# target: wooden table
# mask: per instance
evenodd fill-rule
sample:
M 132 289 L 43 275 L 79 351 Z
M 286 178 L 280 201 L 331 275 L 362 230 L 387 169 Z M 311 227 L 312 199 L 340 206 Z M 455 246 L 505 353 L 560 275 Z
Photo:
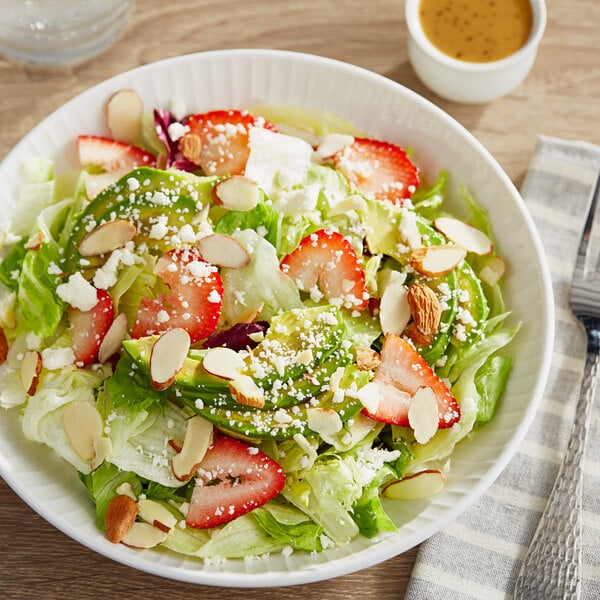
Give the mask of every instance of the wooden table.
M 238 47 L 283 49 L 317 54 L 352 63 L 384 75 L 411 88 L 433 101 L 472 131 L 493 154 L 518 186 L 522 182 L 539 133 L 600 144 L 600 48 L 597 41 L 600 28 L 600 4 L 595 0 L 553 0 L 549 3 L 548 25 L 534 69 L 526 81 L 511 95 L 488 105 L 466 106 L 444 101 L 428 91 L 417 79 L 407 60 L 404 3 L 397 0 L 252 0 L 198 0 L 138 0 L 130 23 L 117 44 L 97 58 L 75 68 L 52 70 L 36 70 L 0 59 L 0 160 L 39 121 L 78 93 L 119 72 L 160 59 L 193 52 Z M 231 597 L 232 590 L 189 585 L 143 574 L 102 557 L 82 547 L 43 521 L 0 480 L 0 596 L 7 599 L 42 598 L 46 600 L 125 597 L 164 598 L 204 597 L 223 599 Z M 289 588 L 233 591 L 247 598 L 281 598 L 291 595 L 306 599 L 351 598 L 402 599 L 416 555 L 415 548 L 380 565 L 327 582 Z

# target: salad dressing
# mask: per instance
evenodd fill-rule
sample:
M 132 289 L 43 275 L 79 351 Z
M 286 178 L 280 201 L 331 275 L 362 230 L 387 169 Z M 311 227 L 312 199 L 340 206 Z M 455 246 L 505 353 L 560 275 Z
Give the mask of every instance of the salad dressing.
M 421 26 L 427 38 L 439 50 L 453 58 L 468 62 L 479 63 L 487 63 L 503 59 L 517 52 L 526 43 L 531 31 L 533 18 L 530 0 L 421 0 L 419 7 L 419 17 Z

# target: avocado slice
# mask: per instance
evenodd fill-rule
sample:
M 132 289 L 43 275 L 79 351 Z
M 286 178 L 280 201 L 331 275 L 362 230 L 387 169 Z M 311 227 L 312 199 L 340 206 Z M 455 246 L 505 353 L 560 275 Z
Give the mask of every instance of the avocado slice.
M 195 351 L 193 356 L 187 356 L 179 372 L 173 385 L 178 389 L 195 391 L 204 391 L 211 394 L 228 393 L 228 382 L 207 372 L 202 366 L 202 357 L 207 351 Z M 159 336 L 155 335 L 134 339 L 123 340 L 123 347 L 129 355 L 141 368 L 145 373 L 149 373 L 149 366 L 152 349 Z
M 481 334 L 481 327 L 489 315 L 489 306 L 481 282 L 478 278 L 469 264 L 465 261 L 457 272 L 457 287 L 458 293 L 457 320 L 450 341 L 453 346 L 460 347 L 473 344 L 474 339 Z M 469 319 L 459 319 L 461 310 L 465 312 Z M 457 333 L 457 325 L 462 325 L 461 335 Z
M 182 403 L 193 411 L 227 432 L 254 439 L 273 439 L 279 441 L 292 438 L 295 434 L 311 435 L 312 433 L 308 426 L 307 410 L 314 407 L 329 408 L 336 411 L 344 423 L 362 410 L 362 403 L 351 393 L 346 395 L 340 400 L 331 390 L 319 394 L 310 401 L 300 403 L 288 408 L 258 409 L 244 406 L 242 410 L 234 410 L 203 405 L 185 394 L 181 399 Z M 369 376 L 367 372 L 358 370 L 357 365 L 348 365 L 340 383 L 340 389 L 360 388 L 368 382 Z
M 114 184 L 106 188 L 91 201 L 78 217 L 66 246 L 63 262 L 64 271 L 70 273 L 81 269 L 80 261 L 83 257 L 79 254 L 78 247 L 85 235 L 100 223 L 121 218 L 130 220 L 138 227 L 138 235 L 135 239 L 136 243 L 149 242 L 160 253 L 165 250 L 161 244 L 149 238 L 150 225 L 149 221 L 164 215 L 168 218 L 167 225 L 180 227 L 186 223 L 191 222 L 202 206 L 210 201 L 212 190 L 218 179 L 214 177 L 201 177 L 182 171 L 168 171 L 147 167 L 140 167 L 125 175 Z M 86 259 L 86 270 L 103 263 L 99 256 Z
M 272 388 L 276 381 L 296 380 L 306 373 L 310 373 L 342 344 L 346 330 L 345 322 L 338 308 L 331 304 L 290 310 L 273 317 L 268 331 L 264 338 L 250 353 L 246 361 L 246 368 L 242 373 L 252 377 L 261 388 L 268 390 Z
M 247 371 L 241 374 L 263 374 L 262 378 L 255 378 L 256 383 L 265 390 L 265 406 L 261 410 L 292 406 L 309 399 L 322 390 L 338 367 L 347 365 L 353 360 L 350 350 L 341 344 L 344 331 L 343 322 L 337 308 L 333 306 L 321 306 L 290 311 L 275 317 L 266 336 L 248 356 Z M 230 395 L 228 381 L 208 373 L 202 366 L 203 357 L 209 351 L 193 349 L 188 355 L 172 386 L 177 395 L 200 400 L 208 406 L 238 411 L 243 407 Z M 152 348 L 159 336 L 150 336 L 123 341 L 124 350 L 148 374 Z M 322 345 L 314 351 L 309 345 L 317 341 Z M 298 363 L 298 357 L 305 359 Z

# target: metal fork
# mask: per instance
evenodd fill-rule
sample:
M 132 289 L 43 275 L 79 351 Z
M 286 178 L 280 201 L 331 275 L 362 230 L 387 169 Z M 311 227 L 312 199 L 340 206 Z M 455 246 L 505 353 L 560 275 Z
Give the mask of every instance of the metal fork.
M 581 529 L 583 457 L 591 416 L 600 360 L 600 250 L 592 248 L 592 225 L 600 226 L 600 177 L 599 173 L 590 201 L 572 278 L 569 300 L 572 312 L 582 322 L 587 334 L 587 353 L 580 394 L 576 408 L 576 416 L 566 452 L 547 504 L 517 578 L 514 596 L 516 600 L 568 600 L 581 598 Z

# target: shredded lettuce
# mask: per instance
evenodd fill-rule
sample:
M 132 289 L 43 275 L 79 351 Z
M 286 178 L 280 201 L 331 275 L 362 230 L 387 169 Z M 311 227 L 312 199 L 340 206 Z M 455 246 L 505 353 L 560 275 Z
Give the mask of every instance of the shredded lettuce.
M 21 415 L 21 423 L 25 437 L 32 440 L 43 443 L 52 448 L 79 471 L 85 473 L 89 472 L 90 468 L 89 464 L 80 457 L 67 438 L 63 424 L 63 414 L 67 405 L 76 401 L 85 401 L 95 406 L 95 391 L 105 378 L 107 374 L 104 368 L 93 370 L 76 369 L 70 366 L 60 370 L 43 372 L 39 386 L 35 394 L 28 398 Z
M 279 312 L 302 307 L 298 289 L 292 280 L 281 271 L 275 249 L 270 243 L 253 230 L 247 229 L 235 233 L 234 237 L 247 249 L 251 257 L 251 261 L 247 266 L 236 269 L 223 268 L 221 272 L 224 289 L 222 312 L 225 319 L 232 323 L 240 321 L 251 310 L 260 310 L 260 319 L 270 319 Z

